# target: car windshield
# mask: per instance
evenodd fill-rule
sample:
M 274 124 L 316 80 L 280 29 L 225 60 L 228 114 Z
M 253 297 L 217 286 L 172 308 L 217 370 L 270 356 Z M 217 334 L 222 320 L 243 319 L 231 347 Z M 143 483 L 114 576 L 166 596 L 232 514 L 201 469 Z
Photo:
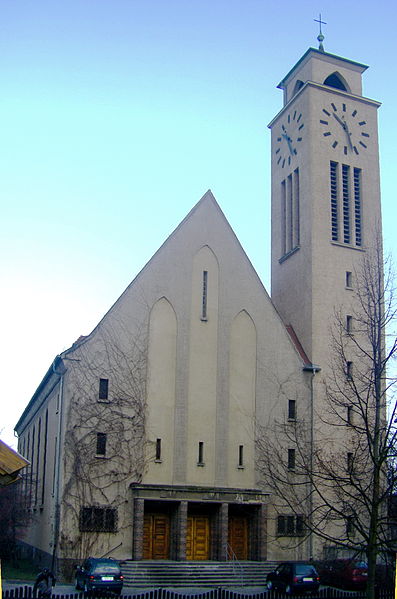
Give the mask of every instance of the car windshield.
M 110 564 L 96 564 L 93 570 L 94 573 L 107 574 L 119 574 L 119 567 L 115 564 L 116 565 Z
M 296 574 L 302 576 L 314 576 L 317 574 L 316 573 L 313 567 L 309 565 L 301 564 L 297 564 L 296 567 Z

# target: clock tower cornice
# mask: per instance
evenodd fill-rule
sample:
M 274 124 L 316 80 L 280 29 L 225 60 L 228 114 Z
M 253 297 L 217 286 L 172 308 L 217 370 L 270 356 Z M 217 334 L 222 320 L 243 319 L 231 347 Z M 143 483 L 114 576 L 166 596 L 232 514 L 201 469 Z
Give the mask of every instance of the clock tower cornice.
M 349 67 L 350 69 L 362 74 L 368 67 L 367 65 L 360 63 L 329 53 L 313 48 L 309 48 L 305 53 L 277 86 L 280 89 L 284 89 L 288 83 L 294 76 L 297 70 L 299 70 L 312 58 L 317 58 L 324 62 L 327 62 L 336 66 L 344 65 Z
M 268 125 L 268 128 L 272 128 L 273 126 L 284 113 L 289 111 L 294 104 L 298 101 L 307 88 L 315 88 L 320 89 L 334 96 L 337 96 L 352 100 L 379 108 L 382 104 L 381 102 L 359 95 L 350 93 L 344 90 L 340 90 L 329 86 L 311 81 L 307 81 L 291 99 L 288 103 L 281 108 L 281 109 Z

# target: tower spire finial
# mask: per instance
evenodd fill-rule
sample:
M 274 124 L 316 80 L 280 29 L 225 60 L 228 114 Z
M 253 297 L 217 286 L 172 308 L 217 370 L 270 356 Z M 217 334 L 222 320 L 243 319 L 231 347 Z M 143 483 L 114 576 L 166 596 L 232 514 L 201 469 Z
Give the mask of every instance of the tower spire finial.
M 321 12 L 319 15 L 319 19 L 314 19 L 314 21 L 319 23 L 319 34 L 317 37 L 317 39 L 319 43 L 319 49 L 320 51 L 324 51 L 323 40 L 324 42 L 324 36 L 322 32 L 322 24 L 327 24 L 326 22 L 322 21 L 321 16 Z

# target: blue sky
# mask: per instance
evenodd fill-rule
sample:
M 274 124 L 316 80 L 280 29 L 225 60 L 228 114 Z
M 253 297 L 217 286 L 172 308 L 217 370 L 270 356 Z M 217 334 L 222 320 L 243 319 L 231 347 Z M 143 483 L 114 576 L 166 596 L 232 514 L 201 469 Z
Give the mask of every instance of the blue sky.
M 0 276 L 4 286 L 0 295 L 3 379 L 1 439 L 13 444 L 12 428 L 56 354 L 69 347 L 80 334 L 88 334 L 114 301 L 203 194 L 210 187 L 269 291 L 270 221 L 270 134 L 266 126 L 282 106 L 282 92 L 275 87 L 310 45 L 317 48 L 318 14 L 323 14 L 326 51 L 370 65 L 364 76 L 364 95 L 384 103 L 379 112 L 383 208 L 386 249 L 396 253 L 394 172 L 396 125 L 396 42 L 394 31 L 397 9 L 390 1 L 333 2 L 242 0 L 0 0 L 0 50 L 2 158 L 0 162 L 1 248 Z

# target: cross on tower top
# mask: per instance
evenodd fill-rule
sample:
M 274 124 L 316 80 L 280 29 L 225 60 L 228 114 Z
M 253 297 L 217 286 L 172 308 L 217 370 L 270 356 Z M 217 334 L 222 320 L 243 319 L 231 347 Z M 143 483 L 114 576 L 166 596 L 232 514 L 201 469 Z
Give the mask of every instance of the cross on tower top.
M 324 42 L 324 36 L 322 33 L 322 25 L 325 24 L 323 25 L 327 24 L 326 22 L 322 21 L 321 14 L 320 12 L 319 17 L 319 19 L 314 19 L 314 21 L 319 23 L 319 36 L 318 34 L 317 39 L 319 42 L 319 49 L 320 51 L 324 51 L 323 40 Z

